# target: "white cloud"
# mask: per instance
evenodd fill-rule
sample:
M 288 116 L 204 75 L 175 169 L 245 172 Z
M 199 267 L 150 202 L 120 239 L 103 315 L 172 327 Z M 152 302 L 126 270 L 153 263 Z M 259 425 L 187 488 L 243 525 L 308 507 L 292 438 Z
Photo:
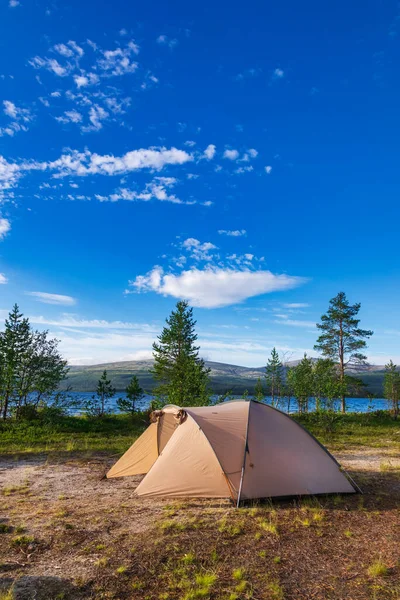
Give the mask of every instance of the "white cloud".
M 269 174 L 272 172 L 272 166 L 268 165 L 269 166 L 265 166 L 265 171 L 268 175 Z
M 157 332 L 158 328 L 154 325 L 143 323 L 136 323 L 120 321 L 109 321 L 102 319 L 84 319 L 74 314 L 64 313 L 58 318 L 50 318 L 40 315 L 29 315 L 29 321 L 34 324 L 39 325 L 45 325 L 56 326 L 64 328 L 83 329 L 106 329 L 135 330 L 147 332 Z
M 64 44 L 62 43 L 54 45 L 53 50 L 62 56 L 68 58 L 76 58 L 79 60 L 84 54 L 83 48 L 78 45 L 75 41 L 71 40 Z
M 249 165 L 244 167 L 242 166 L 237 168 L 234 172 L 236 174 L 242 174 L 247 172 L 251 172 L 254 170 L 253 166 Z
M 36 292 L 25 292 L 25 294 L 31 296 L 41 303 L 49 304 L 71 306 L 76 304 L 76 299 L 70 296 L 66 295 L 53 294 L 44 292 Z
M 100 106 L 96 104 L 90 108 L 89 113 L 89 120 L 92 125 L 85 126 L 81 128 L 83 132 L 95 131 L 99 131 L 103 126 L 103 122 L 109 117 L 109 113 Z
M 157 38 L 156 42 L 161 45 L 165 45 L 169 47 L 169 48 L 173 48 L 178 44 L 178 40 L 176 39 L 172 39 L 165 35 L 161 35 Z
M 29 64 L 36 69 L 45 69 L 55 74 L 56 76 L 63 77 L 67 76 L 74 68 L 74 65 L 68 64 L 64 67 L 55 59 L 51 58 L 42 58 L 37 56 L 29 61 Z
M 132 39 L 123 46 L 119 46 L 112 50 L 102 50 L 94 43 L 89 40 L 86 43 L 91 49 L 96 54 L 88 73 L 80 68 L 80 61 L 85 53 L 82 47 L 78 45 L 75 41 L 71 40 L 66 43 L 56 44 L 50 51 L 55 52 L 61 57 L 60 62 L 54 58 L 35 56 L 28 63 L 36 69 L 45 69 L 60 77 L 64 77 L 74 74 L 74 80 L 78 88 L 98 83 L 100 77 L 106 78 L 124 75 L 134 73 L 138 67 L 138 63 L 131 58 L 139 53 L 139 47 Z
M 0 273 L 0 286 L 1 284 L 5 284 L 9 281 L 8 280 L 4 274 L 2 273 Z
M 280 79 L 284 77 L 284 71 L 280 68 L 276 68 L 273 73 L 273 79 Z
M 9 7 L 14 8 L 20 5 L 20 4 L 19 0 L 9 0 Z
M 194 238 L 187 238 L 182 244 L 182 248 L 190 252 L 190 257 L 197 261 L 209 261 L 213 259 L 214 255 L 209 252 L 218 248 L 216 246 L 210 242 L 206 242 L 202 243 L 198 240 Z
M 85 176 L 97 174 L 108 175 L 118 175 L 143 169 L 148 169 L 156 171 L 162 170 L 167 165 L 180 165 L 193 160 L 193 156 L 185 151 L 173 147 L 169 149 L 162 147 L 153 147 L 146 149 L 142 148 L 137 150 L 133 150 L 122 156 L 118 157 L 111 155 L 100 155 L 86 150 L 85 152 L 71 151 L 67 154 L 62 155 L 59 159 L 46 163 L 37 163 L 36 168 L 48 169 L 56 172 L 57 176 L 61 177 L 71 175 Z
M 30 110 L 18 107 L 12 102 L 6 99 L 3 103 L 3 113 L 12 120 L 6 127 L 0 128 L 0 137 L 5 135 L 12 136 L 17 132 L 22 131 L 27 131 L 28 129 L 27 125 L 33 120 L 33 116 Z
M 204 157 L 208 160 L 210 160 L 214 158 L 216 151 L 216 146 L 213 144 L 209 144 L 205 150 L 204 153 Z
M 206 308 L 217 308 L 242 302 L 248 298 L 276 291 L 281 291 L 299 286 L 306 281 L 304 278 L 285 275 L 276 275 L 268 271 L 253 271 L 246 269 L 237 270 L 226 268 L 209 268 L 202 270 L 195 268 L 183 271 L 179 274 L 166 274 L 160 266 L 156 266 L 144 276 L 138 276 L 129 284 L 137 292 L 145 292 L 152 291 L 162 295 L 185 299 L 189 301 L 192 306 Z
M 115 202 L 120 200 L 135 201 L 148 201 L 154 199 L 161 201 L 166 201 L 178 204 L 184 204 L 184 202 L 175 195 L 168 192 L 168 190 L 178 183 L 178 180 L 172 177 L 155 177 L 152 181 L 147 183 L 144 190 L 140 192 L 126 188 L 120 188 L 115 192 L 108 196 L 95 195 L 96 198 L 101 201 L 110 201 Z
M 139 52 L 139 48 L 137 44 L 131 41 L 123 48 L 119 47 L 114 50 L 108 50 L 102 51 L 102 57 L 97 62 L 97 66 L 102 72 L 103 77 L 121 76 L 122 75 L 134 73 L 138 67 L 138 63 L 131 60 L 132 55 L 137 55 Z
M 306 303 L 286 303 L 282 305 L 286 308 L 296 309 L 301 308 L 305 308 L 310 307 L 310 304 Z
M 274 322 L 283 325 L 297 327 L 302 327 L 306 328 L 315 329 L 316 325 L 314 321 L 310 321 L 296 320 L 287 318 L 287 315 L 283 314 L 276 314 L 275 316 L 280 318 Z
M 21 175 L 20 168 L 17 164 L 13 163 L 9 163 L 4 157 L 0 155 L 0 202 L 5 198 L 6 190 L 10 190 L 11 188 L 15 186 L 18 180 Z
M 239 152 L 235 149 L 226 149 L 223 154 L 223 157 L 230 160 L 236 160 L 239 156 Z
M 64 111 L 63 116 L 57 117 L 55 117 L 55 120 L 62 123 L 66 124 L 67 123 L 79 123 L 81 122 L 83 118 L 82 114 L 75 110 L 70 110 L 72 111 Z
M 226 235 L 232 237 L 236 237 L 245 236 L 247 233 L 245 229 L 239 230 L 222 230 L 224 229 L 218 230 L 218 232 L 220 235 Z
M 7 234 L 11 229 L 11 225 L 9 220 L 4 218 L 1 218 L 0 216 L 0 240 L 4 239 Z
M 74 75 L 74 81 L 79 90 L 82 87 L 88 87 L 86 86 L 97 84 L 99 81 L 99 76 L 94 73 L 83 73 L 79 75 Z

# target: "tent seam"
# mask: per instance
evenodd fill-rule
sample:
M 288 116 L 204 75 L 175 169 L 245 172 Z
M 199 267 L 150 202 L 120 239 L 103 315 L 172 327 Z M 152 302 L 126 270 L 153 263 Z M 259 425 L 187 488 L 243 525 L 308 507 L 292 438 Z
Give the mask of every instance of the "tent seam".
M 239 508 L 241 494 L 245 471 L 247 454 L 248 446 L 248 442 L 249 424 L 250 416 L 251 398 L 248 402 L 249 406 L 248 411 L 246 429 L 246 435 L 245 440 L 244 451 L 243 462 L 241 472 L 241 476 L 238 494 L 237 502 L 236 507 Z

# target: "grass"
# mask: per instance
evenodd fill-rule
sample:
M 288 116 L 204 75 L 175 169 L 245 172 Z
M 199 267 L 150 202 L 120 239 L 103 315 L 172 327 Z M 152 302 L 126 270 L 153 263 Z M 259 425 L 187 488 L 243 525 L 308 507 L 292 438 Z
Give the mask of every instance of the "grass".
M 317 413 L 311 413 L 303 415 L 297 415 L 293 418 L 305 427 L 324 444 L 328 444 L 334 450 L 344 449 L 348 446 L 367 446 L 375 448 L 389 448 L 391 449 L 400 448 L 400 423 L 395 421 L 390 415 L 388 411 L 377 411 L 374 413 L 358 413 L 336 414 L 336 419 L 334 431 L 332 432 L 327 431 L 323 421 L 319 417 Z
M 18 536 L 17 536 L 12 539 L 12 544 L 17 547 L 24 548 L 35 542 L 35 538 L 33 536 L 22 535 Z
M 122 454 L 145 429 L 147 424 L 147 416 L 143 413 L 138 413 L 134 419 L 126 415 L 108 415 L 101 419 L 94 419 L 81 416 L 69 416 L 59 417 L 50 423 L 40 418 L 30 421 L 6 421 L 0 423 L 0 455 L 19 454 L 46 453 L 52 452 L 61 453 L 73 453 L 85 451 L 105 452 L 111 454 Z M 9 490 L 10 495 L 23 490 Z
M 132 443 L 145 429 L 148 421 L 146 413 L 137 413 L 133 420 L 130 415 L 110 414 L 101 419 L 97 419 L 80 416 L 59 416 L 48 422 L 44 417 L 29 421 L 8 421 L 0 423 L 0 454 L 58 453 L 67 454 L 82 452 L 104 452 L 110 454 L 120 454 L 129 448 Z M 343 415 L 337 413 L 334 432 L 327 431 L 323 420 L 315 413 L 304 415 L 295 415 L 295 419 L 304 426 L 323 443 L 335 450 L 344 448 L 349 445 L 356 446 L 366 445 L 376 448 L 400 448 L 400 424 L 392 419 L 388 412 L 380 411 L 376 413 L 361 414 L 351 413 Z
M 387 566 L 380 557 L 378 560 L 371 564 L 367 571 L 368 575 L 373 578 L 377 578 L 386 576 L 388 574 L 389 570 Z

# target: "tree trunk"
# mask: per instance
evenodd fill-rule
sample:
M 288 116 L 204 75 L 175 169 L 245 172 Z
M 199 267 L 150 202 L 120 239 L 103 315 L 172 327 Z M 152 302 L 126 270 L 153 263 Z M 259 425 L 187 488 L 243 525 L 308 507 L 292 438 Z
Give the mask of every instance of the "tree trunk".
M 344 388 L 345 373 L 344 372 L 344 350 L 343 335 L 342 322 L 340 322 L 340 335 L 339 358 L 340 370 L 341 392 L 341 412 L 344 413 L 346 412 L 346 400 Z

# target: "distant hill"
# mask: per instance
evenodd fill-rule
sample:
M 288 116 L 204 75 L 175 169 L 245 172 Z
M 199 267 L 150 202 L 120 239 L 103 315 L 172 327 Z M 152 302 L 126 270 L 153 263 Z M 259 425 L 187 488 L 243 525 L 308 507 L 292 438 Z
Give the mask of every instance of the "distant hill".
M 98 380 L 103 370 L 107 370 L 108 375 L 117 391 L 124 391 L 132 375 L 137 375 L 141 385 L 145 391 L 151 393 L 155 383 L 150 372 L 153 364 L 153 360 L 143 360 L 141 361 L 128 361 L 81 366 L 71 366 L 69 376 L 63 385 L 63 389 L 70 385 L 73 391 L 86 392 L 95 391 Z M 265 374 L 265 367 L 246 367 L 216 362 L 206 361 L 206 366 L 211 369 L 211 384 L 213 392 L 217 394 L 223 393 L 229 390 L 234 394 L 241 394 L 247 389 L 249 393 L 253 393 L 257 379 Z M 354 373 L 368 385 L 367 391 L 377 396 L 381 397 L 383 393 L 383 366 L 367 366 L 360 371 L 356 369 Z M 287 366 L 296 366 L 299 360 L 287 362 Z

